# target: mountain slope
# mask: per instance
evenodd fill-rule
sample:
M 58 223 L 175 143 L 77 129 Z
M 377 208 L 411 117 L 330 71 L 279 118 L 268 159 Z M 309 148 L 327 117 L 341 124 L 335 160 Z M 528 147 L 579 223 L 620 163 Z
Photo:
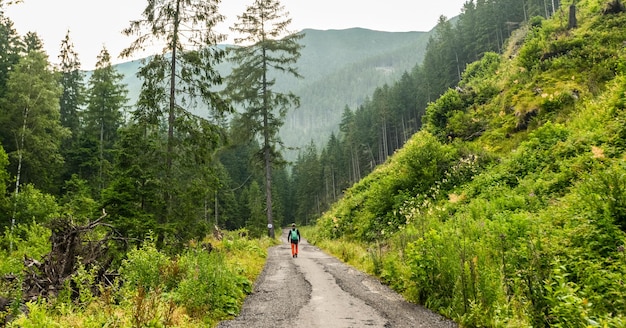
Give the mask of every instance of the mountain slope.
M 342 31 L 322 31 L 306 30 L 305 47 L 300 64 L 311 72 L 302 71 L 306 81 L 304 85 L 295 84 L 294 93 L 301 97 L 301 108 L 289 113 L 287 122 L 281 133 L 286 141 L 299 146 L 306 145 L 312 140 L 318 144 L 327 139 L 331 131 L 337 131 L 342 112 L 346 105 L 353 109 L 362 103 L 377 87 L 397 81 L 401 74 L 409 70 L 422 61 L 429 35 L 423 32 L 409 32 L 399 33 L 371 31 L 362 29 L 351 29 Z M 291 81 L 286 81 L 292 85 Z
M 606 10 L 615 7 L 596 0 L 577 1 L 578 27 L 569 29 L 564 8 L 550 20 L 535 20 L 513 37 L 505 56 L 489 53 L 480 61 L 469 65 L 458 88 L 447 92 L 427 108 L 425 130 L 417 134 L 384 165 L 346 191 L 345 196 L 317 221 L 317 236 L 309 238 L 364 267 L 413 301 L 423 304 L 468 327 L 623 327 L 626 323 L 626 252 L 626 78 L 626 30 L 626 9 Z M 354 253 L 362 248 L 363 256 Z
M 357 28 L 342 30 L 316 30 L 308 29 L 301 31 L 306 35 L 301 41 L 304 47 L 296 67 L 304 79 L 277 76 L 276 90 L 280 92 L 292 92 L 301 97 L 301 107 L 288 113 L 286 123 L 280 134 L 288 147 L 304 146 L 312 140 L 319 142 L 325 141 L 332 131 L 336 131 L 343 109 L 347 105 L 353 108 L 361 104 L 379 86 L 396 81 L 403 72 L 410 70 L 423 59 L 430 32 L 383 32 Z M 140 82 L 135 75 L 141 64 L 140 60 L 116 65 L 117 70 L 125 76 L 123 83 L 128 84 L 130 104 L 134 104 L 141 87 Z M 232 69 L 229 62 L 219 65 L 219 70 L 225 77 Z

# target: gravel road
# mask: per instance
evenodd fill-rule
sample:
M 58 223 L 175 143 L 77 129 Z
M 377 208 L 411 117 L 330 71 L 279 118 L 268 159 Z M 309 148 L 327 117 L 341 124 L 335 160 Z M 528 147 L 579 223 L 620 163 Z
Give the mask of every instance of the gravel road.
M 401 296 L 371 277 L 356 270 L 308 243 L 304 238 L 301 243 L 298 258 L 291 258 L 290 244 L 286 244 L 288 230 L 284 230 L 281 239 L 284 243 L 269 249 L 267 262 L 261 274 L 256 281 L 253 293 L 246 298 L 241 314 L 233 320 L 221 322 L 217 327 L 226 328 L 277 328 L 297 326 L 311 328 L 387 327 L 418 327 L 441 328 L 458 327 L 455 323 L 420 306 L 406 302 Z

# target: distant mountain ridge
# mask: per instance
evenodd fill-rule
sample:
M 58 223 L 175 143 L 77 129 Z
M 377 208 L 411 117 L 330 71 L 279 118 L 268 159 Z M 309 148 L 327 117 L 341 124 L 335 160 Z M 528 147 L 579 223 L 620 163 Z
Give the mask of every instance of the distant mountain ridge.
M 303 78 L 299 79 L 277 76 L 276 90 L 282 92 L 290 91 L 301 98 L 301 107 L 289 112 L 280 136 L 288 147 L 301 147 L 313 141 L 318 144 L 326 141 L 331 132 L 336 132 L 345 106 L 355 109 L 367 99 L 377 87 L 397 81 L 401 75 L 422 61 L 431 32 L 384 32 L 358 28 L 340 30 L 322 30 L 306 29 L 300 32 L 306 35 L 301 41 L 304 47 L 301 52 L 301 57 L 297 64 L 298 69 Z M 116 65 L 116 69 L 124 76 L 123 83 L 128 85 L 130 104 L 135 104 L 142 82 L 135 76 L 141 64 L 141 60 L 137 60 Z M 233 69 L 229 62 L 224 62 L 217 68 L 224 77 Z

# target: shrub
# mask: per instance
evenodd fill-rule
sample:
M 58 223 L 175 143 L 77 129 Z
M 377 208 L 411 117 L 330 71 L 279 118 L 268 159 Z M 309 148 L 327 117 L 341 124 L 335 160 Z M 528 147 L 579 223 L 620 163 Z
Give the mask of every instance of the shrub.
M 545 43 L 540 37 L 538 32 L 536 30 L 532 30 L 529 34 L 528 37 L 523 46 L 520 50 L 517 59 L 519 63 L 525 70 L 530 71 L 534 69 L 539 67 L 543 50 Z
M 455 111 L 450 117 L 448 123 L 448 128 L 449 134 L 456 138 L 460 138 L 467 141 L 472 140 L 480 136 L 485 129 L 486 123 L 471 113 L 466 112 L 462 111 Z
M 443 95 L 434 102 L 430 103 L 426 109 L 423 119 L 425 129 L 434 135 L 441 141 L 446 141 L 448 137 L 446 129 L 450 117 L 457 111 L 463 111 L 465 110 L 463 101 L 460 95 L 456 90 L 448 89 Z
M 511 162 L 508 165 L 508 170 L 519 179 L 524 177 L 528 173 L 543 169 L 546 166 L 555 163 L 554 153 L 554 148 L 558 143 L 566 140 L 569 134 L 568 130 L 562 125 L 549 122 L 530 134 L 528 140 L 522 143 L 512 158 Z
M 548 323 L 551 327 L 584 327 L 590 325 L 590 319 L 589 314 L 591 306 L 588 300 L 580 296 L 580 287 L 571 281 L 568 282 L 566 270 L 557 264 L 557 268 L 555 268 L 550 280 L 546 282 L 545 288 L 547 293 L 546 298 L 550 307 L 549 315 L 547 319 Z
M 41 192 L 32 185 L 29 184 L 22 187 L 22 188 L 18 195 L 14 196 L 15 207 L 17 210 L 15 213 L 15 221 L 18 223 L 26 223 L 34 221 L 38 223 L 46 223 L 51 219 L 60 216 L 59 206 L 57 204 L 54 196 Z
M 182 256 L 179 261 L 184 273 L 182 279 L 173 293 L 175 301 L 185 307 L 188 313 L 195 317 L 200 317 L 205 314 L 211 312 L 211 317 L 219 319 L 236 314 L 240 305 L 240 301 L 244 295 L 251 292 L 252 283 L 245 278 L 234 273 L 226 267 L 223 256 L 217 252 L 212 252 L 191 250 Z
M 50 248 L 49 239 L 51 234 L 50 230 L 46 228 L 41 224 L 34 222 L 29 223 L 17 224 L 14 229 L 12 234 L 8 227 L 5 229 L 4 234 L 0 239 L 0 276 L 11 273 L 16 274 L 21 274 L 23 267 L 23 261 L 24 257 L 29 257 L 37 260 L 41 260 L 45 254 L 50 253 Z
M 586 208 L 591 210 L 593 216 L 592 220 L 597 223 L 597 227 L 601 229 L 602 235 L 611 236 L 611 240 L 602 243 L 612 251 L 616 244 L 624 236 L 620 233 L 614 231 L 613 225 L 620 227 L 623 232 L 626 232 L 626 164 L 621 163 L 615 166 L 588 176 L 578 190 L 580 199 L 584 202 Z
M 133 249 L 128 253 L 127 258 L 123 261 L 119 271 L 121 277 L 123 277 L 123 284 L 124 288 L 130 291 L 136 291 L 141 288 L 149 291 L 161 288 L 164 281 L 161 275 L 168 262 L 168 257 L 157 249 L 153 240 L 149 237 L 140 248 Z
M 545 19 L 541 16 L 533 16 L 529 21 L 529 25 L 534 28 L 539 28 L 541 27 L 544 20 Z
M 20 315 L 17 319 L 13 321 L 8 323 L 7 328 L 54 328 L 60 328 L 63 326 L 58 323 L 49 315 L 47 305 L 44 300 L 37 302 L 30 302 L 26 304 L 28 310 L 28 314 L 24 314 Z
M 495 74 L 501 62 L 501 55 L 493 52 L 486 52 L 480 60 L 472 63 L 468 64 L 466 68 L 462 74 L 462 82 L 466 82 L 470 80 L 487 79 Z

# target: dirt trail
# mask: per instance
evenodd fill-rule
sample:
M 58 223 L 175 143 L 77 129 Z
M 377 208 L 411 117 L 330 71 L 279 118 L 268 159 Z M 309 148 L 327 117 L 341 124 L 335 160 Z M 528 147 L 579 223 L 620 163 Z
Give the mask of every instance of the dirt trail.
M 439 328 L 458 327 L 455 323 L 444 318 L 422 307 L 407 302 L 399 295 L 373 278 L 350 267 L 303 240 L 300 245 L 300 251 L 297 258 L 292 258 L 290 248 L 286 241 L 286 229 L 282 236 L 283 244 L 269 249 L 267 262 L 255 285 L 254 292 L 247 297 L 240 315 L 233 320 L 221 322 L 218 327 L 225 328 L 245 327 L 249 328 L 290 327 L 297 326 L 310 328 L 386 327 L 420 327 Z

